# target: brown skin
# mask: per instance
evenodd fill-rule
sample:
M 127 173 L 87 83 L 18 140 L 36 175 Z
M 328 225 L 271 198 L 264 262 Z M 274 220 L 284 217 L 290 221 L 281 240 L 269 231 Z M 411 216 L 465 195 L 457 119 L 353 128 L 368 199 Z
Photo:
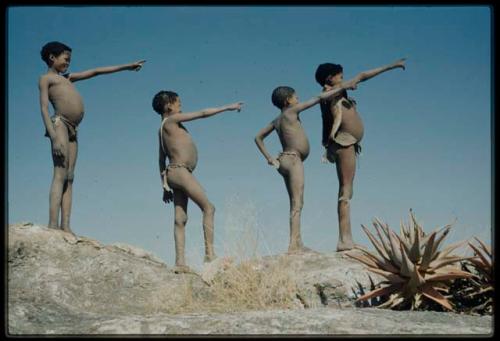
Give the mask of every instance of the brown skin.
M 339 183 L 338 202 L 337 208 L 339 228 L 339 238 L 336 251 L 344 251 L 353 249 L 355 245 L 353 241 L 350 220 L 350 200 L 352 197 L 356 163 L 356 158 L 354 145 L 344 147 L 337 144 L 335 150 L 336 160 L 335 164 Z M 333 98 L 327 107 L 322 106 L 322 110 L 329 110 L 328 114 L 334 115 L 333 126 L 330 136 L 333 137 L 340 131 L 345 131 L 351 134 L 360 141 L 363 135 L 363 125 L 355 106 L 349 109 L 343 108 L 341 112 L 335 110 L 335 106 L 340 98 Z M 358 74 L 353 80 L 354 86 L 387 71 L 398 68 L 405 69 L 405 59 L 401 59 L 391 64 Z M 343 73 L 329 76 L 326 81 L 323 91 L 329 91 L 333 88 L 337 88 L 343 82 Z
M 46 74 L 42 75 L 39 80 L 40 103 L 42 118 L 51 142 L 51 147 L 54 170 L 49 199 L 49 227 L 66 231 L 73 234 L 70 225 L 70 217 L 72 202 L 72 194 L 73 176 L 77 157 L 78 141 L 69 140 L 67 127 L 61 120 L 52 123 L 49 112 L 49 102 L 51 103 L 57 116 L 62 116 L 76 127 L 82 121 L 84 114 L 84 108 L 82 99 L 72 82 L 90 78 L 98 75 L 117 72 L 124 70 L 140 70 L 145 60 L 123 65 L 97 68 L 77 73 L 72 73 L 66 78 L 60 75 L 68 70 L 71 59 L 71 54 L 68 50 L 58 56 L 50 55 L 51 64 Z M 61 211 L 61 220 L 59 224 L 59 211 Z
M 164 193 L 163 198 L 165 204 L 173 200 L 175 208 L 174 229 L 174 234 L 176 257 L 176 265 L 175 272 L 179 273 L 186 272 L 191 272 L 185 261 L 185 227 L 187 220 L 187 209 L 188 199 L 193 200 L 203 212 L 203 226 L 205 246 L 205 262 L 213 261 L 216 257 L 213 244 L 214 232 L 214 217 L 215 207 L 208 199 L 203 189 L 197 180 L 189 170 L 183 167 L 166 169 L 165 161 L 167 156 L 171 164 L 183 164 L 194 170 L 197 164 L 197 149 L 190 135 L 181 123 L 188 121 L 209 117 L 225 111 L 240 111 L 243 103 L 239 102 L 216 108 L 210 108 L 195 112 L 187 113 L 181 113 L 181 103 L 178 97 L 175 102 L 166 104 L 162 116 L 162 120 L 168 118 L 161 128 L 164 134 L 159 133 L 159 165 Z M 167 151 L 163 152 L 161 142 Z M 160 140 L 163 134 L 163 141 Z
M 299 113 L 317 104 L 322 100 L 338 94 L 343 90 L 348 88 L 353 89 L 355 85 L 351 82 L 346 82 L 339 87 L 323 93 L 307 101 L 300 103 L 296 94 L 287 99 L 286 105 L 281 109 L 281 113 L 275 120 L 259 131 L 255 138 L 255 142 L 258 148 L 267 160 L 268 164 L 274 166 L 283 177 L 289 197 L 290 203 L 290 240 L 288 250 L 290 254 L 310 251 L 312 250 L 304 246 L 301 238 L 300 227 L 300 221 L 303 204 L 304 182 L 304 173 L 303 162 L 307 157 L 309 153 L 309 143 L 306 135 L 299 118 Z M 289 152 L 296 153 L 298 156 L 283 154 L 278 160 L 272 157 L 267 150 L 263 140 L 275 129 L 277 132 L 284 152 Z

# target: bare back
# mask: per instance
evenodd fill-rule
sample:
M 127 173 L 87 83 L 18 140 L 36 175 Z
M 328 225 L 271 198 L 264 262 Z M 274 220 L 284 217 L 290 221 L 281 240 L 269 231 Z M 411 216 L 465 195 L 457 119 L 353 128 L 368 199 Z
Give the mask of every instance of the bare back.
M 48 93 L 49 99 L 53 106 L 56 114 L 64 117 L 75 126 L 79 124 L 83 118 L 84 112 L 83 99 L 71 81 L 64 77 L 59 75 L 48 75 L 49 79 L 49 84 Z
M 164 129 L 161 134 L 163 146 L 165 148 L 165 152 L 169 159 L 170 163 L 176 163 L 183 164 L 194 170 L 197 164 L 198 155 L 196 146 L 189 133 L 181 123 L 173 122 L 169 122 L 168 117 L 160 129 Z
M 284 152 L 290 152 L 294 151 L 300 154 L 302 161 L 303 161 L 307 158 L 310 150 L 309 142 L 301 123 L 298 115 L 299 114 L 291 110 L 286 110 L 278 116 L 273 122 L 273 123 L 278 135 Z

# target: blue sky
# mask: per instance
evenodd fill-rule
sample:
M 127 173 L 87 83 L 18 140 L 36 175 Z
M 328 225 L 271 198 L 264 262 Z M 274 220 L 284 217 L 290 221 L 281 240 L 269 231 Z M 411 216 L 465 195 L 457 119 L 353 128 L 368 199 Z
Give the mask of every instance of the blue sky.
M 162 203 L 157 161 L 157 130 L 161 121 L 150 105 L 154 94 L 160 90 L 174 90 L 181 96 L 184 112 L 240 101 L 246 102 L 243 112 L 228 112 L 206 119 L 186 123 L 200 152 L 196 175 L 216 207 L 215 230 L 216 253 L 231 255 L 256 243 L 259 255 L 285 252 L 288 244 L 288 199 L 282 178 L 266 162 L 253 143 L 255 133 L 279 113 L 270 101 L 272 89 L 280 85 L 293 86 L 303 101 L 322 91 L 313 76 L 318 64 L 326 62 L 342 63 L 345 77 L 407 57 L 407 71 L 395 70 L 363 83 L 349 95 L 355 98 L 365 125 L 362 154 L 358 161 L 350 215 L 355 240 L 370 245 L 359 226 L 379 217 L 397 230 L 401 220 L 407 221 L 410 207 L 427 231 L 456 220 L 449 242 L 476 235 L 489 242 L 491 230 L 491 116 L 491 11 L 487 6 L 411 7 L 383 6 L 241 7 L 10 7 L 7 12 L 8 44 L 8 223 L 31 221 L 45 226 L 48 221 L 48 196 L 52 174 L 49 139 L 45 138 L 39 106 L 37 80 L 47 70 L 38 52 L 47 41 L 58 40 L 73 48 L 71 72 L 147 59 L 141 72 L 123 72 L 74 83 L 84 99 L 86 114 L 79 128 L 79 150 L 73 194 L 72 228 L 76 233 L 108 243 L 123 242 L 149 250 L 173 265 L 173 206 Z M 305 164 L 305 203 L 301 219 L 304 244 L 322 252 L 334 251 L 338 238 L 336 204 L 338 186 L 334 166 L 321 163 L 321 119 L 319 107 L 313 107 L 300 115 L 311 145 L 311 153 Z M 188 263 L 199 266 L 204 254 L 200 208 L 189 202 L 186 244 Z M 275 133 L 264 141 L 274 155 L 281 150 Z

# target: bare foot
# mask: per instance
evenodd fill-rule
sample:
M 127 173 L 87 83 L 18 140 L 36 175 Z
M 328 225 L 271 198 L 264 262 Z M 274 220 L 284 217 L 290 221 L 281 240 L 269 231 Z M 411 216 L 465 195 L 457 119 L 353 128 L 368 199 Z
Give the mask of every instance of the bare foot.
M 173 270 L 175 271 L 173 272 L 177 274 L 188 273 L 194 273 L 194 272 L 191 268 L 186 265 L 176 265 Z
M 72 234 L 74 236 L 76 236 L 74 232 L 68 227 L 64 227 L 63 226 L 62 231 Z
M 301 246 L 295 247 L 289 247 L 287 254 L 295 254 L 312 253 L 318 253 L 317 251 L 313 250 L 312 249 L 302 245 Z
M 213 261 L 218 258 L 217 257 L 215 254 L 210 254 L 212 255 L 205 255 L 204 260 L 205 263 L 208 263 Z
M 354 243 L 351 241 L 349 242 L 338 242 L 336 251 L 339 252 L 347 251 L 351 250 L 360 249 L 365 249 L 367 248 L 359 244 Z

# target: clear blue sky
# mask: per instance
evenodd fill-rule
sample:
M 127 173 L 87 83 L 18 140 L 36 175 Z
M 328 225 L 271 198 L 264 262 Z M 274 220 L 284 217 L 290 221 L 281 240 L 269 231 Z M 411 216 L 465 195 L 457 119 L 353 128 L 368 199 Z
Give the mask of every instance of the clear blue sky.
M 76 233 L 108 243 L 123 242 L 149 250 L 173 265 L 173 206 L 163 204 L 159 177 L 157 135 L 160 119 L 151 106 L 152 96 L 161 89 L 179 92 L 185 112 L 243 100 L 246 104 L 242 113 L 229 112 L 186 124 L 200 152 L 196 175 L 216 207 L 215 234 L 217 254 L 234 254 L 239 236 L 248 241 L 247 231 L 256 238 L 259 254 L 285 252 L 288 242 L 288 199 L 282 178 L 263 158 L 252 141 L 257 131 L 279 113 L 270 100 L 272 90 L 281 84 L 294 87 L 302 101 L 322 91 L 313 76 L 319 63 L 332 62 L 343 64 L 345 77 L 407 57 L 407 71 L 395 70 L 368 81 L 352 92 L 365 124 L 363 153 L 358 162 L 351 210 L 354 239 L 369 246 L 361 228 L 377 216 L 397 230 L 401 219 L 406 221 L 411 207 L 427 231 L 457 219 L 448 241 L 477 236 L 490 241 L 491 221 L 491 12 L 489 7 L 127 7 L 10 7 L 8 15 L 8 223 L 31 221 L 45 226 L 48 221 L 48 196 L 52 174 L 49 139 L 45 138 L 38 97 L 37 78 L 47 70 L 38 52 L 47 41 L 58 40 L 73 48 L 71 71 L 147 59 L 141 72 L 122 72 L 75 83 L 84 100 L 86 112 L 79 129 L 79 150 L 74 187 L 72 227 Z M 300 114 L 311 145 L 311 153 L 305 164 L 305 203 L 302 216 L 302 231 L 305 244 L 319 251 L 334 251 L 338 238 L 336 204 L 338 185 L 333 165 L 319 163 L 322 154 L 320 109 L 315 107 Z M 202 261 L 203 243 L 200 209 L 190 201 L 186 241 L 188 262 L 196 266 Z M 268 149 L 275 155 L 281 149 L 275 133 L 265 140 Z

